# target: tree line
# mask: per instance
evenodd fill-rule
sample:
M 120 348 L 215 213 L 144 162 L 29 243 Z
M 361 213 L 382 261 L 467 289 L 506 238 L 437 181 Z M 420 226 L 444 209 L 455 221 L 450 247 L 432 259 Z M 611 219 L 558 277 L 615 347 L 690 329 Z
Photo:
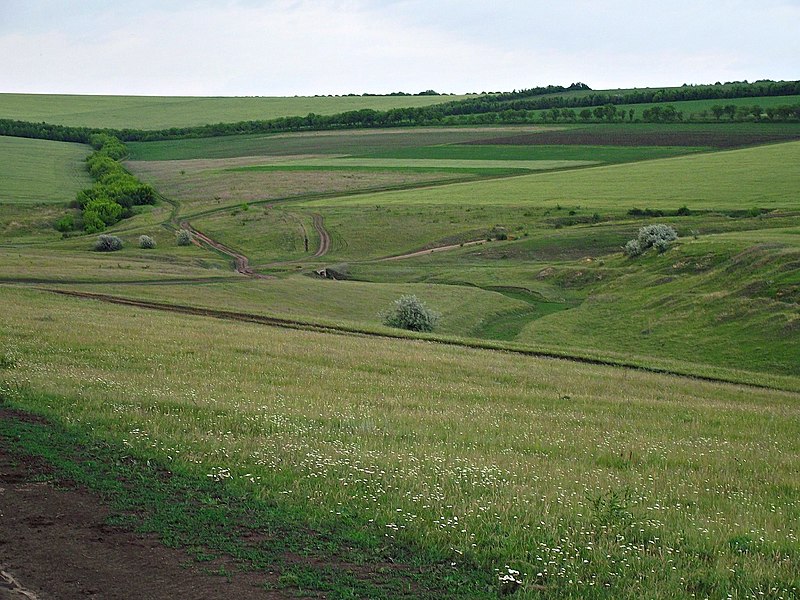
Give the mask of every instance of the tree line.
M 126 141 L 147 141 L 307 130 L 444 125 L 503 124 L 566 121 L 634 121 L 635 109 L 618 109 L 619 104 L 655 103 L 661 105 L 645 109 L 639 118 L 652 122 L 671 122 L 685 120 L 684 115 L 669 103 L 688 100 L 791 95 L 800 95 L 800 81 L 784 82 L 761 81 L 752 83 L 732 83 L 707 86 L 684 86 L 680 88 L 637 90 L 615 94 L 593 93 L 585 84 L 577 83 L 567 87 L 550 86 L 448 102 L 429 106 L 397 108 L 381 111 L 370 109 L 347 111 L 332 115 L 306 115 L 153 130 L 88 128 L 0 119 L 0 135 L 5 135 L 87 143 L 94 134 L 101 133 Z M 791 121 L 800 120 L 800 103 L 756 111 L 753 106 L 746 109 L 721 104 L 722 110 L 717 117 L 716 105 L 710 109 L 714 119 Z M 704 118 L 701 113 L 700 120 L 711 120 L 710 115 Z

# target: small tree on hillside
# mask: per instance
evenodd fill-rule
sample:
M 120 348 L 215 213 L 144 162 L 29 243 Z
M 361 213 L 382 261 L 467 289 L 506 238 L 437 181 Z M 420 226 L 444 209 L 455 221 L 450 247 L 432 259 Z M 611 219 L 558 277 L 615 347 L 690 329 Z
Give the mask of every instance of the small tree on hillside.
M 383 323 L 389 326 L 413 331 L 424 332 L 429 332 L 433 330 L 437 324 L 440 318 L 440 314 L 430 309 L 420 300 L 414 295 L 405 295 L 394 301 L 394 305 L 392 309 L 386 313 L 382 314 Z

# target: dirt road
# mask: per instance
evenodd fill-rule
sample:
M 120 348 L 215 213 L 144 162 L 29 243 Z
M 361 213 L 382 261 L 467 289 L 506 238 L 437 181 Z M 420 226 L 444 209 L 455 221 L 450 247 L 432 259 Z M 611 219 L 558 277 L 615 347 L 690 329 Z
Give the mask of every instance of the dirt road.
M 330 235 L 324 227 L 322 215 L 315 213 L 312 215 L 313 221 L 313 225 L 319 236 L 320 240 L 319 247 L 313 257 L 318 258 L 327 254 L 331 246 L 331 239 Z
M 249 264 L 249 259 L 242 254 L 209 237 L 195 228 L 187 221 L 182 221 L 180 224 L 181 228 L 188 230 L 193 234 L 195 241 L 198 245 L 204 244 L 234 259 L 235 267 L 236 272 L 240 273 L 249 277 L 265 279 L 271 279 L 271 276 L 259 274 L 253 271 Z
M 435 247 L 400 255 L 392 256 L 380 259 L 378 259 L 378 262 L 399 260 L 409 258 L 457 249 L 457 248 L 483 244 L 487 241 L 485 239 L 481 239 L 462 243 Z

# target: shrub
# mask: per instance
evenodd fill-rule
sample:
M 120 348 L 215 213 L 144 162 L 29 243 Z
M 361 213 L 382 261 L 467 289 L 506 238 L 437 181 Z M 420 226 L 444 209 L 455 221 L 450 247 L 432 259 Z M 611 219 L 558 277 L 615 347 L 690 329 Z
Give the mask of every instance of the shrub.
M 192 241 L 192 236 L 190 231 L 186 229 L 180 229 L 177 233 L 176 239 L 179 246 L 186 246 L 191 245 Z
M 669 225 L 661 224 L 654 224 L 640 228 L 637 238 L 626 243 L 624 250 L 625 254 L 631 257 L 637 256 L 641 254 L 651 247 L 655 247 L 661 253 L 665 252 L 668 248 L 671 242 L 677 239 L 678 235 L 675 229 Z
M 433 330 L 437 324 L 440 318 L 440 314 L 428 308 L 423 302 L 413 295 L 405 295 L 394 301 L 394 307 L 388 312 L 381 315 L 384 324 L 392 327 L 421 332 L 429 332 Z
M 90 211 L 85 211 L 83 215 L 83 220 L 84 230 L 88 233 L 97 233 L 105 229 L 105 224 L 101 217 L 96 212 Z
M 73 214 L 67 214 L 62 217 L 56 222 L 55 227 L 57 231 L 63 232 L 67 232 L 75 230 L 75 220 Z
M 664 241 L 668 243 L 674 241 L 678 236 L 676 230 L 671 226 L 663 224 L 650 225 L 640 228 L 638 236 L 639 244 L 645 249 L 655 245 L 658 241 Z
M 100 197 L 90 200 L 85 206 L 85 213 L 95 213 L 102 220 L 105 225 L 113 225 L 119 221 L 123 212 L 123 207 L 117 203 L 107 198 Z
M 638 241 L 639 240 L 634 239 L 627 242 L 624 247 L 624 252 L 627 256 L 632 257 L 638 256 L 642 253 L 642 249 Z
M 141 235 L 139 238 L 139 244 L 140 248 L 145 249 L 152 249 L 156 247 L 156 242 L 152 237 L 145 235 Z
M 499 241 L 503 241 L 508 239 L 508 234 L 506 228 L 497 224 L 490 232 L 490 236 Z
M 119 250 L 122 248 L 123 244 L 122 240 L 116 236 L 102 234 L 104 235 L 99 235 L 94 247 L 95 251 L 110 252 Z

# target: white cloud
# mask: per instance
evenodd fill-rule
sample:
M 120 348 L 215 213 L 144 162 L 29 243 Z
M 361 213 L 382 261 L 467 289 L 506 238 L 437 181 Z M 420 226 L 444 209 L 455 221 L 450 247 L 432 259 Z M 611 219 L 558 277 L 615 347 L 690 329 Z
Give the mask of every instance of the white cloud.
M 556 3 L 498 1 L 493 3 L 471 1 L 283 0 L 226 2 L 142 2 L 111 5 L 91 0 L 72 12 L 68 3 L 50 0 L 47 13 L 10 2 L 9 18 L 0 29 L 0 91 L 190 95 L 279 95 L 437 90 L 458 92 L 508 89 L 581 80 L 595 87 L 662 85 L 721 80 L 796 77 L 795 58 L 800 52 L 791 24 L 800 16 L 799 3 L 773 0 L 757 6 L 735 0 L 710 4 L 677 0 L 659 9 L 629 0 L 610 0 L 601 6 L 584 0 Z

